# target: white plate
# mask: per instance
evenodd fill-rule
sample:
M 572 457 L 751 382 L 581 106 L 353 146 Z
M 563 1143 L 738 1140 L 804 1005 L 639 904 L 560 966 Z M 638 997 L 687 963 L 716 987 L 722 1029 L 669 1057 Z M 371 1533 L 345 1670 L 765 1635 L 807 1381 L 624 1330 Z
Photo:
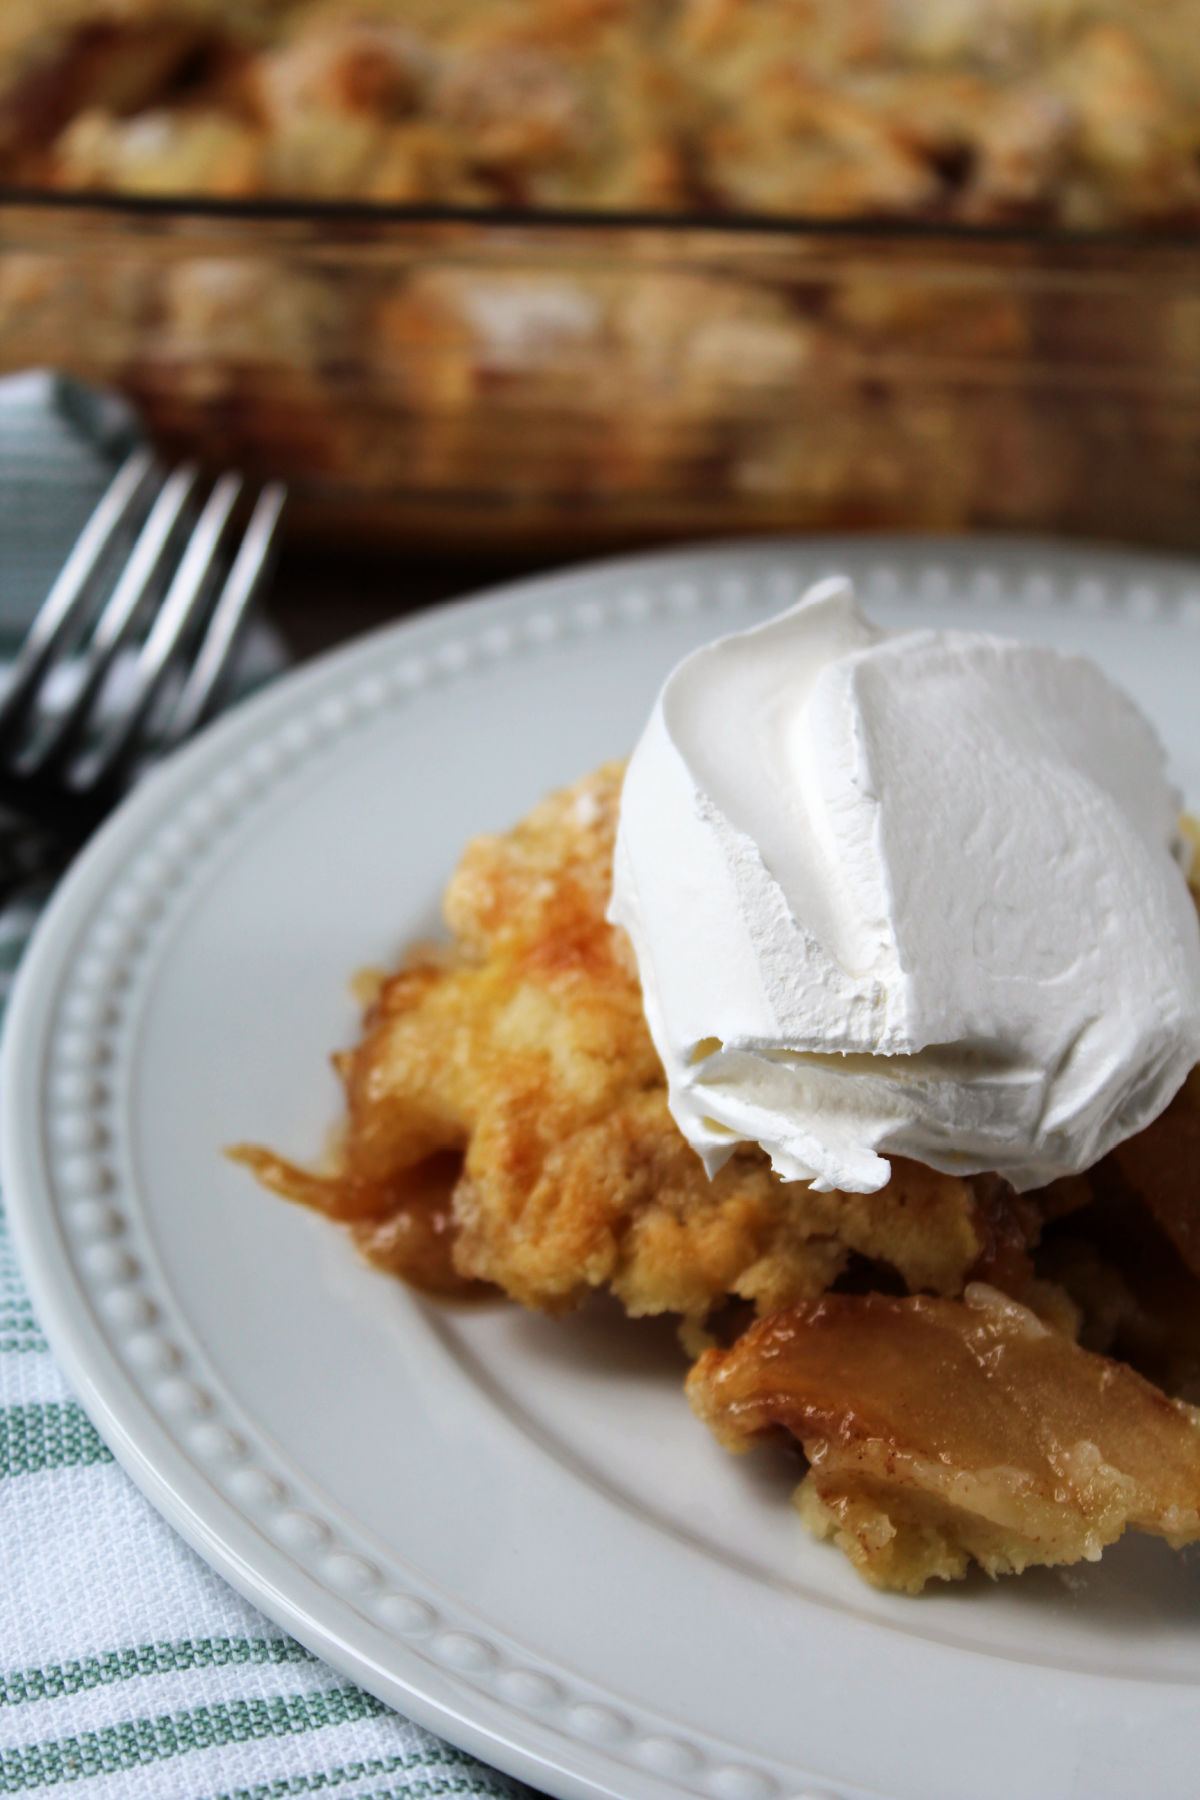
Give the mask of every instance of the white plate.
M 1196 1565 L 1143 1538 L 1126 1540 L 1096 1569 L 963 1584 L 914 1600 L 872 1594 L 834 1551 L 807 1538 L 786 1503 L 794 1471 L 770 1456 L 729 1459 L 692 1418 L 679 1391 L 683 1367 L 667 1326 L 627 1324 L 602 1305 L 558 1324 L 506 1307 L 439 1311 L 360 1263 L 336 1230 L 260 1191 L 219 1149 L 245 1136 L 314 1156 L 339 1108 L 326 1052 L 355 1033 L 350 973 L 392 959 L 435 921 L 441 887 L 470 833 L 510 823 L 544 792 L 631 745 L 664 670 L 695 642 L 780 608 L 816 573 L 848 569 L 878 620 L 971 624 L 1091 650 L 1158 721 L 1181 786 L 1200 797 L 1200 573 L 1181 563 L 1007 545 L 859 540 L 709 551 L 584 569 L 401 624 L 274 685 L 139 790 L 72 872 L 43 923 L 17 986 L 3 1052 L 4 1189 L 40 1317 L 86 1408 L 135 1480 L 208 1561 L 303 1642 L 399 1709 L 554 1794 L 764 1800 L 881 1795 L 897 1800 L 1194 1796 L 1200 1739 L 1200 1579 Z

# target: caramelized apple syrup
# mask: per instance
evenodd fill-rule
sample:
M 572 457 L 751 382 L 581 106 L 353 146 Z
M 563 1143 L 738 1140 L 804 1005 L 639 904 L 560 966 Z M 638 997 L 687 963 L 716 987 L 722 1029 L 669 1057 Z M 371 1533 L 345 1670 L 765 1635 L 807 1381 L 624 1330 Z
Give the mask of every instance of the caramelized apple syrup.
M 462 1157 L 454 1152 L 440 1152 L 390 1178 L 373 1180 L 349 1175 L 317 1176 L 258 1146 L 237 1145 L 228 1154 L 249 1168 L 267 1188 L 349 1227 L 351 1237 L 368 1262 L 426 1294 L 441 1299 L 479 1298 L 496 1291 L 487 1284 L 460 1275 L 453 1264 L 453 1248 L 456 1231 L 453 1215 L 453 1191 L 461 1173 Z

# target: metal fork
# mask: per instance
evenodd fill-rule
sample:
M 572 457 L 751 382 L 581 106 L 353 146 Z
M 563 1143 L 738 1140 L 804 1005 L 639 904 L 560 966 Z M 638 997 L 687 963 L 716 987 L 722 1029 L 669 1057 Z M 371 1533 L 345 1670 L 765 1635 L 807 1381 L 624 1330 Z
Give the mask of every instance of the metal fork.
M 198 728 L 218 701 L 236 650 L 240 626 L 268 571 L 286 491 L 279 482 L 263 487 L 235 551 L 231 519 L 244 482 L 234 473 L 219 475 L 197 513 L 200 473 L 190 464 L 165 474 L 149 450 L 138 450 L 122 465 L 76 542 L 21 645 L 0 700 L 0 812 L 7 815 L 0 850 L 0 889 L 59 868 L 90 834 L 140 770 Z M 111 676 L 124 651 L 128 680 L 114 700 Z M 64 698 L 58 709 L 48 702 L 56 687 Z M 123 566 L 117 556 L 135 532 Z

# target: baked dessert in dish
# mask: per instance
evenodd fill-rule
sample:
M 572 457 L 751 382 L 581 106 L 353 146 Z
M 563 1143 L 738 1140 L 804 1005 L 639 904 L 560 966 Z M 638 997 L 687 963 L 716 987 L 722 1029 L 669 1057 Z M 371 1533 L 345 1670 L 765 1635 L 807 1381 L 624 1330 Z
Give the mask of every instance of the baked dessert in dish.
M 9 212 L 0 271 L 0 370 L 47 365 L 127 391 L 165 451 L 290 481 L 294 529 L 341 538 L 552 550 L 726 530 L 1026 528 L 1195 546 L 1198 349 L 1194 229 L 1200 216 L 1200 95 L 1193 0 L 935 0 L 355 0 L 120 0 L 16 0 L 0 9 L 0 184 L 36 199 Z M 363 205 L 331 225 L 326 202 Z M 397 217 L 379 206 L 455 211 Z
M 622 0 L 361 0 L 352 7 L 295 0 L 126 0 L 122 5 L 66 0 L 48 8 L 21 2 L 0 23 L 0 168 L 11 182 L 121 192 L 317 195 L 407 201 L 788 213 L 822 217 L 1030 218 L 1086 226 L 1200 217 L 1200 64 L 1193 9 L 1183 0 L 1146 8 L 1125 0 L 1027 0 L 909 6 L 886 0 Z
M 607 1288 L 631 1315 L 676 1314 L 693 1368 L 686 1384 L 694 1409 L 727 1448 L 745 1451 L 764 1439 L 793 1442 L 808 1462 L 797 1500 L 805 1524 L 836 1543 L 870 1582 L 911 1592 L 979 1564 L 992 1574 L 1095 1557 L 1128 1526 L 1184 1544 L 1200 1535 L 1200 1069 L 1138 1131 L 1040 1185 L 1028 1157 L 1010 1180 L 987 1168 L 941 1169 L 890 1150 L 873 1188 L 780 1176 L 768 1146 L 742 1138 L 726 1146 L 710 1177 L 658 1039 L 662 1036 L 645 955 L 609 917 L 624 768 L 613 763 L 547 799 L 511 831 L 471 842 L 445 893 L 449 945 L 417 951 L 372 996 L 359 1044 L 335 1058 L 347 1097 L 343 1133 L 330 1168 L 312 1172 L 257 1146 L 234 1151 L 272 1189 L 343 1223 L 368 1261 L 438 1296 L 496 1293 L 556 1315 Z M 1192 964 L 1200 957 L 1192 899 L 1179 879 L 1181 943 Z M 1186 1054 L 1195 1034 L 1194 974 L 1177 1044 Z M 1069 1163 L 1071 1152 L 1041 1128 L 1033 1141 Z

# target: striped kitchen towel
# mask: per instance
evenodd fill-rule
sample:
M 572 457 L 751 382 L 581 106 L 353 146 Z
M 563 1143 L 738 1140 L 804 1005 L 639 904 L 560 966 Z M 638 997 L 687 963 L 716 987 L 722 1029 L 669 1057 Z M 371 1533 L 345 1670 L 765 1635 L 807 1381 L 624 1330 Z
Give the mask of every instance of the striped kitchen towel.
M 120 1468 L 69 1390 L 40 1330 L 9 1241 L 0 1202 L 0 1795 L 69 1793 L 80 1800 L 274 1800 L 312 1795 L 334 1800 L 433 1800 L 445 1794 L 512 1800 L 525 1790 L 407 1721 L 312 1657 L 230 1589 L 165 1524 Z M 35 376 L 0 385 L 0 624 L 19 629 L 71 539 L 58 520 L 82 521 L 130 440 L 130 416 L 118 405 L 55 377 Z M 30 890 L 0 911 L 0 1007 L 44 897 Z M 18 504 L 13 491 L 34 467 L 40 472 L 36 492 Z M 271 658 L 259 645 L 258 674 Z
M 59 1374 L 30 1305 L 0 1212 L 0 1795 L 49 1794 L 64 1787 L 85 1800 L 278 1800 L 286 1796 L 327 1796 L 330 1800 L 429 1800 L 445 1794 L 513 1799 L 517 1786 L 392 1712 L 312 1657 L 231 1590 L 168 1528 L 116 1463 Z M 12 928 L 0 948 L 8 966 L 20 948 Z

